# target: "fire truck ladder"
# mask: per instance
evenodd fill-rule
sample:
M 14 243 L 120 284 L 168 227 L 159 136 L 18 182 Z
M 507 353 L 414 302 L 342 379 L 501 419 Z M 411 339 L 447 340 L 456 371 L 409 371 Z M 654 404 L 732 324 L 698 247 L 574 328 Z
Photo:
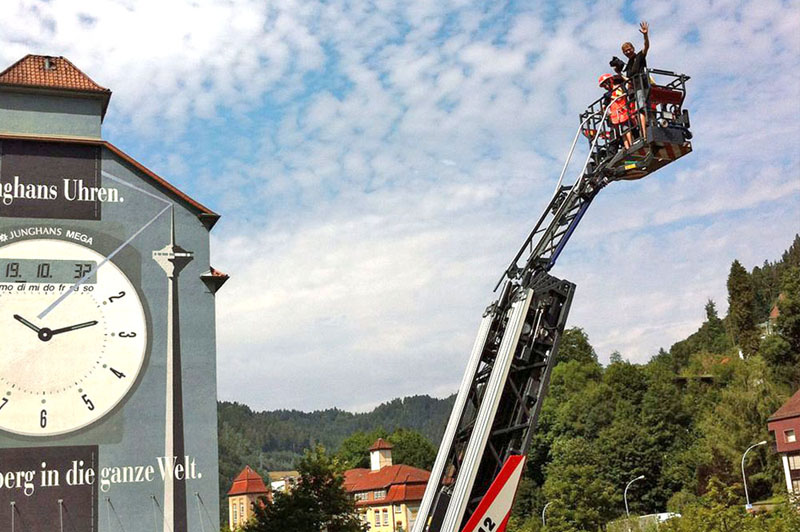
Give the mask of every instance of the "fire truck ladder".
M 502 284 L 498 299 L 486 308 L 471 353 L 412 532 L 502 532 L 521 472 L 521 464 L 512 483 L 508 502 L 497 503 L 500 482 L 508 484 L 508 475 L 500 474 L 511 457 L 527 455 L 576 286 L 548 273 L 598 192 L 610 181 L 641 177 L 670 162 L 658 157 L 669 144 L 679 144 L 682 148 L 676 158 L 690 151 L 687 113 L 680 110 L 686 76 L 664 71 L 654 71 L 676 78 L 680 82 L 658 88 L 680 102 L 669 110 L 673 121 L 669 123 L 647 100 L 648 140 L 638 139 L 632 146 L 622 147 L 622 133 L 606 121 L 611 106 L 596 102 L 584 113 L 550 202 L 495 287 L 495 293 Z M 590 139 L 589 153 L 573 185 L 562 185 L 581 132 Z M 508 508 L 498 517 L 487 517 L 493 505 Z M 646 155 L 641 160 L 632 159 L 631 154 Z

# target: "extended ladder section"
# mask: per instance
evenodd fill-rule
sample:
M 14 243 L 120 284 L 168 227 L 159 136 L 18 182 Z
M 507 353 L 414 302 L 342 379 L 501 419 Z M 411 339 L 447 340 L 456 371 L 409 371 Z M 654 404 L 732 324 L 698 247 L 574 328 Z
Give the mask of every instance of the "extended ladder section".
M 584 113 L 550 202 L 494 289 L 502 288 L 497 299 L 485 311 L 412 532 L 502 532 L 512 504 L 521 469 L 519 457 L 527 455 L 576 286 L 548 274 L 597 193 L 612 180 L 639 179 L 691 150 L 688 114 L 681 108 L 685 95 L 686 76 L 653 69 L 648 74 L 627 82 L 628 92 L 610 102 L 599 99 Z M 589 152 L 573 185 L 562 184 L 581 133 L 589 139 Z M 610 103 L 619 103 L 631 110 L 629 123 L 613 124 L 608 119 Z M 659 86 L 651 81 L 654 73 L 672 80 Z

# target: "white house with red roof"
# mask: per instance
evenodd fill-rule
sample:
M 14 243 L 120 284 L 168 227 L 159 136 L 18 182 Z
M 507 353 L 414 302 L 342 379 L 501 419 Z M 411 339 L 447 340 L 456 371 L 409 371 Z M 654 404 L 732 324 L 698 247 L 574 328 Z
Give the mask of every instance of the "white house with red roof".
M 264 482 L 262 477 L 247 465 L 234 480 L 231 488 L 228 493 L 229 515 L 229 529 L 235 531 L 247 523 L 254 516 L 253 504 L 261 504 L 260 499 L 265 498 L 271 501 L 271 494 Z
M 370 530 L 378 532 L 407 532 L 413 527 L 430 473 L 421 469 L 401 464 L 392 464 L 392 445 L 380 438 L 370 447 L 370 469 L 358 468 L 346 471 L 344 487 L 353 497 L 365 523 L 369 524 Z

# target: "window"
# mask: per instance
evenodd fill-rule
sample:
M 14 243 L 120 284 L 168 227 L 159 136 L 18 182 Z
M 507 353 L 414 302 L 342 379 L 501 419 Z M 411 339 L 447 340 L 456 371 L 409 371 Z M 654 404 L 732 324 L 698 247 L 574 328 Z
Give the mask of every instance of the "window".
M 793 490 L 794 494 L 800 494 L 800 480 L 793 480 L 792 483 Z
M 384 526 L 388 526 L 389 524 L 389 513 L 387 509 L 384 509 L 383 512 L 383 524 Z
M 354 500 L 356 501 L 360 501 L 367 500 L 368 496 L 368 492 L 359 492 L 354 494 Z
M 376 528 L 380 526 L 380 511 L 378 510 L 374 510 L 375 524 Z
M 796 438 L 795 431 L 792 429 L 788 430 L 784 431 L 785 442 L 788 443 L 792 443 L 796 442 Z
M 234 505 L 232 509 L 233 524 L 236 525 L 238 522 L 238 518 L 237 507 L 234 503 Z
M 790 470 L 800 470 L 800 455 L 796 454 L 794 455 L 789 455 L 788 458 L 789 466 Z
M 387 490 L 377 490 L 375 491 L 374 492 L 374 499 L 378 500 L 379 499 L 383 499 L 385 498 L 387 494 Z
M 398 514 L 402 513 L 402 505 L 394 505 L 394 511 L 397 515 Z

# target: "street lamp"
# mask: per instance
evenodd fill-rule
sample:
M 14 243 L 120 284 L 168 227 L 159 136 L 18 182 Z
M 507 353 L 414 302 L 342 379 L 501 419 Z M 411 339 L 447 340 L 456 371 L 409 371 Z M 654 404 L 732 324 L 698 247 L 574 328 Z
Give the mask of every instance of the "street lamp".
M 744 465 L 746 454 L 752 449 L 756 447 L 761 445 L 765 445 L 768 441 L 762 441 L 757 443 L 750 446 L 744 453 L 742 457 L 741 465 L 743 480 L 744 488 L 746 499 L 746 509 L 750 510 L 753 506 L 750 504 Z
M 546 503 L 542 511 L 542 523 L 544 527 L 546 525 L 545 520 L 545 513 L 547 509 L 554 501 L 552 501 L 547 503 Z
M 630 517 L 627 499 L 627 492 L 630 486 L 636 481 L 644 479 L 646 477 L 643 475 L 641 475 L 637 477 L 628 482 L 624 491 L 624 498 L 626 513 L 627 518 L 629 518 Z

